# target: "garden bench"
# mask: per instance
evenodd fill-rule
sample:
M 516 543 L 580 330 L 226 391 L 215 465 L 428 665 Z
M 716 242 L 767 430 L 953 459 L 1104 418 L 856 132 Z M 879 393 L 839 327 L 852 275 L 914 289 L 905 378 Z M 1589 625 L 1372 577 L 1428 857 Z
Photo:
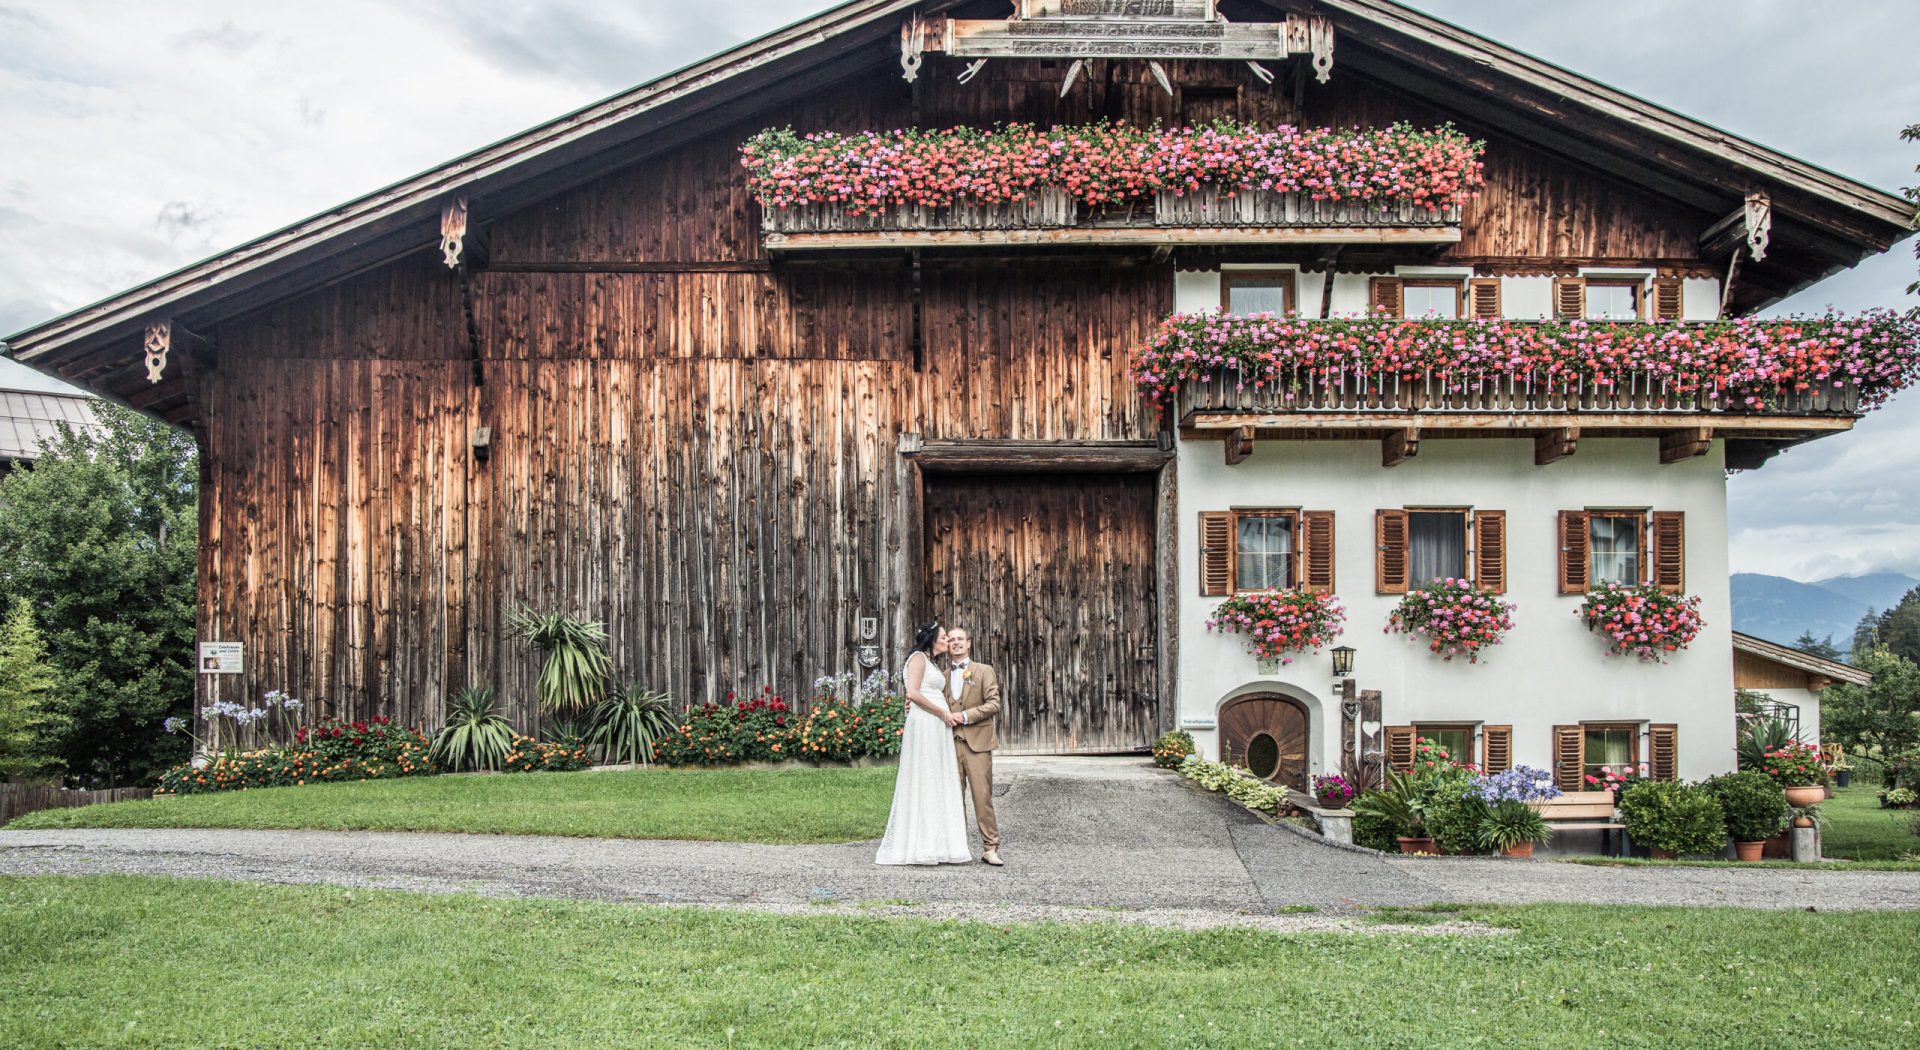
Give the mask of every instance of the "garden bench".
M 1560 797 L 1537 804 L 1543 818 L 1554 830 L 1601 830 L 1604 834 L 1604 847 L 1609 856 L 1616 853 L 1614 831 L 1624 831 L 1624 824 L 1613 821 L 1614 797 L 1611 791 L 1568 792 Z

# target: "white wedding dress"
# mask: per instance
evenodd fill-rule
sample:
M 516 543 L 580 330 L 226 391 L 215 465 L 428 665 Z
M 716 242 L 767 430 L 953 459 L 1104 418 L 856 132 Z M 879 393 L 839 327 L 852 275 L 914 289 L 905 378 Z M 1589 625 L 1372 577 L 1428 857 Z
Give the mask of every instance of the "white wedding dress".
M 923 865 L 971 862 L 971 856 L 952 730 L 940 717 L 909 701 L 893 800 L 886 830 L 875 860 L 880 865 Z M 946 711 L 946 674 L 929 660 L 920 686 L 921 696 Z

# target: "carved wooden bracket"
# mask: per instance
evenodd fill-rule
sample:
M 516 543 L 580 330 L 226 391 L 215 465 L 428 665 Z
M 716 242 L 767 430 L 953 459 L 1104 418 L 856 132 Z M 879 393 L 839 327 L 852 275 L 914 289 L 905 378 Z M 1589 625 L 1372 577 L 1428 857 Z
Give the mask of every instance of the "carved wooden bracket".
M 1713 437 L 1712 427 L 1689 427 L 1663 435 L 1660 444 L 1660 462 L 1665 466 L 1706 455 L 1711 449 Z
M 1418 455 L 1420 443 L 1420 433 L 1418 427 L 1405 427 L 1389 432 L 1382 440 L 1382 466 L 1390 469 Z
M 1535 443 L 1535 461 L 1537 466 L 1546 466 L 1575 454 L 1580 433 L 1580 427 L 1567 427 L 1554 430 L 1537 437 Z
M 148 324 L 145 329 L 143 347 L 148 380 L 152 385 L 162 381 L 172 343 L 172 321 L 166 320 Z
M 1755 192 L 1747 194 L 1743 208 L 1747 233 L 1746 244 L 1754 261 L 1761 261 L 1765 259 L 1770 242 L 1771 226 L 1771 201 L 1765 192 Z
M 1762 190 L 1747 193 L 1740 208 L 1717 222 L 1699 237 L 1702 258 L 1716 259 L 1729 253 L 1737 257 L 1742 248 L 1754 262 L 1764 261 L 1770 245 L 1772 213 L 1770 197 Z
M 1225 438 L 1225 463 L 1229 466 L 1237 465 L 1251 456 L 1254 448 L 1254 429 L 1250 427 L 1241 427 L 1227 432 Z
M 464 195 L 449 199 L 444 205 L 441 218 L 441 248 L 446 266 L 451 269 L 459 269 L 461 255 L 468 230 L 468 200 Z

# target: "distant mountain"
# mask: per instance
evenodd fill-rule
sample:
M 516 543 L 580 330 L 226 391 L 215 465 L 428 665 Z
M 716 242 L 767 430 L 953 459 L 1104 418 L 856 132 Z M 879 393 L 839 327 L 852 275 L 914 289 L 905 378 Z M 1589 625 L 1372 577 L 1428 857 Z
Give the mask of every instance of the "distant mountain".
M 1870 609 L 1869 603 L 1824 587 L 1771 575 L 1744 573 L 1730 577 L 1734 630 L 1785 645 L 1792 645 L 1805 631 L 1817 638 L 1830 637 L 1843 652 L 1849 648 L 1855 626 Z
M 1877 611 L 1883 611 L 1897 605 L 1908 592 L 1920 585 L 1920 580 L 1898 573 L 1883 572 L 1859 576 L 1841 576 L 1812 582 L 1812 586 L 1858 601 Z

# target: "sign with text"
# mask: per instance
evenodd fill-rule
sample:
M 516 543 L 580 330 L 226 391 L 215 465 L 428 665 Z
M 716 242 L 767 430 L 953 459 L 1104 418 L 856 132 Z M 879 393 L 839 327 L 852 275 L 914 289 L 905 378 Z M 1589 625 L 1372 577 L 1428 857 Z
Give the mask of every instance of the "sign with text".
M 199 646 L 199 673 L 216 675 L 241 674 L 244 668 L 244 644 L 237 642 L 202 642 Z

